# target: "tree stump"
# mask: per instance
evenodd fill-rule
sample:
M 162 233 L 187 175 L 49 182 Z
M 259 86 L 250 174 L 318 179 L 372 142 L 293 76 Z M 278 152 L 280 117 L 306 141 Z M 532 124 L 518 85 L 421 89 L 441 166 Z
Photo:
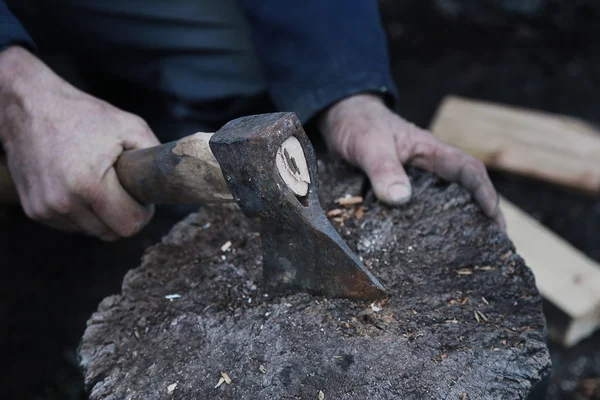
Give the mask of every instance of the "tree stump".
M 316 297 L 303 293 L 280 297 L 262 290 L 260 236 L 237 208 L 203 209 L 182 221 L 158 244 L 147 250 L 141 266 L 126 274 L 121 294 L 105 298 L 89 321 L 78 353 L 91 400 L 130 399 L 521 399 L 544 399 L 551 368 L 541 301 L 533 276 L 502 231 L 486 218 L 463 187 L 442 182 L 430 174 L 411 169 L 414 192 L 413 200 L 403 207 L 385 207 L 368 194 L 364 203 L 333 212 L 333 222 L 343 237 L 392 294 L 388 302 L 373 303 Z M 339 162 L 320 163 L 322 205 L 327 211 L 337 207 L 333 200 L 346 194 L 361 194 L 365 179 Z

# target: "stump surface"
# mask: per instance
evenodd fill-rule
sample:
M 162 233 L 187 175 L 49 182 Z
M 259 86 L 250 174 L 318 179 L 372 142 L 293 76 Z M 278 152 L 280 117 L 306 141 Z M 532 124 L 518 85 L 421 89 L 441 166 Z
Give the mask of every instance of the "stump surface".
M 441 182 L 430 174 L 410 170 L 414 191 L 413 201 L 403 207 L 389 208 L 375 201 L 370 194 L 363 205 L 345 209 L 337 223 L 343 238 L 393 295 L 387 302 L 371 304 L 343 299 L 328 299 L 302 294 L 280 297 L 262 290 L 260 237 L 249 221 L 237 209 L 202 210 L 176 225 L 169 235 L 146 252 L 141 266 L 127 273 L 120 294 L 106 298 L 88 322 L 79 353 L 91 399 L 320 399 L 352 399 L 505 399 L 544 398 L 551 363 L 545 341 L 545 324 L 540 299 L 532 274 L 504 234 L 486 218 L 461 186 Z M 340 164 L 320 164 L 322 204 L 326 211 L 336 207 L 332 200 L 347 193 L 359 194 L 364 184 L 362 176 L 351 173 Z M 224 253 L 219 248 L 230 240 L 232 247 Z M 218 383 L 225 372 L 232 381 Z

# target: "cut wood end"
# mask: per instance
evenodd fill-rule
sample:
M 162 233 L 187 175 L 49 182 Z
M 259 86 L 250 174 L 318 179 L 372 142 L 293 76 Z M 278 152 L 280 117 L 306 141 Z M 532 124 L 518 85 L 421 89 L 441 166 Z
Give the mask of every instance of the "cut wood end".
M 223 379 L 224 379 L 226 384 L 228 384 L 228 385 L 232 383 L 232 381 L 229 375 L 225 372 L 221 372 L 221 375 Z
M 276 159 L 276 164 L 280 175 L 289 188 L 298 196 L 306 196 L 308 192 L 308 188 L 310 183 L 310 177 L 306 160 L 303 149 L 298 139 L 292 136 L 285 141 L 277 152 Z

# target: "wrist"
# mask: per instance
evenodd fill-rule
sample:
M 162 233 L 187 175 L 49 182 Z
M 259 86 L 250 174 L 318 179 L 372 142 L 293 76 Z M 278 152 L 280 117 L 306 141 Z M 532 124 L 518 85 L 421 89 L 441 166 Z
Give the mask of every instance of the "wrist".
M 22 47 L 18 46 L 10 46 L 0 52 L 0 93 L 13 92 L 16 86 L 18 86 L 22 80 L 23 75 L 25 75 L 30 67 L 32 60 L 38 60 L 29 51 Z
M 20 118 L 31 109 L 32 103 L 41 101 L 44 95 L 56 91 L 58 87 L 53 87 L 53 83 L 62 80 L 56 74 L 34 55 L 25 48 L 18 46 L 11 46 L 0 52 L 0 101 L 3 105 L 0 111 L 0 125 L 5 125 L 16 118 Z M 0 129 L 0 141 L 5 145 L 11 141 L 11 129 Z

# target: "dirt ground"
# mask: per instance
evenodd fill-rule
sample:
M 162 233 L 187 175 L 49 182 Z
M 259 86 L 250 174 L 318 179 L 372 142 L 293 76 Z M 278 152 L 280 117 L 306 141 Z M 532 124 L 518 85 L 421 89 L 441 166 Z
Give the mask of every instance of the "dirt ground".
M 441 98 L 449 93 L 525 106 L 582 117 L 600 124 L 600 42 L 595 31 L 569 28 L 568 19 L 565 24 L 544 23 L 524 18 L 500 19 L 503 23 L 482 24 L 480 19 L 466 17 L 452 21 L 424 6 L 407 7 L 389 0 L 384 2 L 384 21 L 389 36 L 394 74 L 401 93 L 399 108 L 403 116 L 423 126 L 427 125 Z M 0 264 L 3 274 L 0 289 L 0 352 L 4 359 L 0 387 L 6 398 L 79 400 L 85 398 L 75 355 L 86 320 L 105 296 L 118 292 L 124 272 L 137 265 L 144 248 L 158 240 L 182 215 L 161 209 L 153 223 L 138 238 L 111 244 L 103 244 L 94 240 L 57 233 L 27 220 L 16 210 L 6 210 L 0 222 Z M 493 178 L 501 193 L 593 258 L 600 261 L 600 201 L 554 187 L 493 173 Z M 600 332 L 568 352 L 551 343 L 553 378 L 550 388 L 550 399 L 581 399 L 600 398 Z M 592 9 L 582 10 L 583 20 L 590 24 L 599 19 Z M 555 311 L 547 307 L 548 318 L 554 318 Z M 451 1 L 438 1 L 447 6 Z

